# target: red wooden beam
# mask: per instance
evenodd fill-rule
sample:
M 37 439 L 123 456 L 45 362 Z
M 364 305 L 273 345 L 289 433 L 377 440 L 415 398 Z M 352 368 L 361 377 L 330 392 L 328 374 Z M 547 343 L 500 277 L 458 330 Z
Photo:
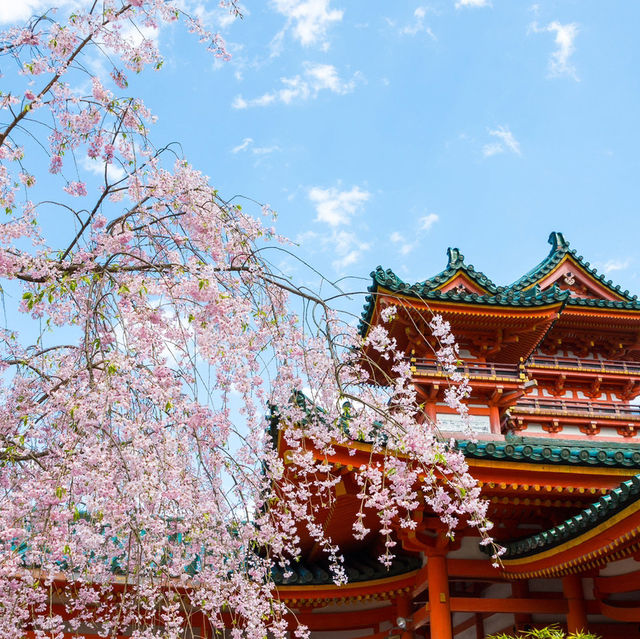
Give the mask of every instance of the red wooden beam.
M 640 608 L 636 606 L 630 607 L 621 607 L 609 605 L 599 601 L 601 614 L 602 614 L 609 618 L 617 621 L 632 622 L 640 622 Z
M 411 629 L 415 630 L 425 625 L 430 619 L 429 604 L 425 604 L 414 613 L 412 617 Z
M 395 606 L 385 606 L 387 607 L 373 609 L 364 611 L 350 611 L 326 613 L 316 613 L 302 612 L 287 617 L 290 622 L 290 627 L 295 627 L 296 622 L 306 625 L 313 631 L 351 629 L 374 627 L 378 623 L 387 621 L 391 621 L 395 619 Z
M 598 577 L 594 579 L 594 589 L 597 593 L 606 594 L 632 591 L 635 590 L 640 590 L 640 570 L 624 574 L 607 577 Z
M 563 599 L 514 598 L 489 598 L 467 597 L 451 597 L 450 602 L 452 612 L 492 612 L 515 613 L 554 613 L 563 614 L 567 612 L 567 602 Z

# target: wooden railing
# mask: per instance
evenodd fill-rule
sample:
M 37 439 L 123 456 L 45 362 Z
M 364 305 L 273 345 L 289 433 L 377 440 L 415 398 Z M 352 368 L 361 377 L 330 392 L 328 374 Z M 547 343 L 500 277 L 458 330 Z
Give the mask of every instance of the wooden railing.
M 589 359 L 535 355 L 530 357 L 525 364 L 526 367 L 537 368 L 549 368 L 571 370 L 589 372 L 616 373 L 621 374 L 640 375 L 640 362 L 621 361 L 613 360 Z
M 519 380 L 522 369 L 519 365 L 487 362 L 474 362 L 464 361 L 456 368 L 457 372 L 461 373 L 471 378 L 507 378 L 515 380 Z M 431 374 L 439 376 L 445 376 L 445 371 L 441 364 L 436 360 L 425 358 L 410 358 L 411 365 L 415 367 L 416 371 L 422 374 Z
M 576 400 L 553 398 L 538 398 L 526 397 L 520 399 L 513 410 L 517 412 L 554 414 L 573 415 L 589 417 L 603 417 L 640 420 L 640 406 L 627 405 L 610 402 L 594 402 L 583 400 Z

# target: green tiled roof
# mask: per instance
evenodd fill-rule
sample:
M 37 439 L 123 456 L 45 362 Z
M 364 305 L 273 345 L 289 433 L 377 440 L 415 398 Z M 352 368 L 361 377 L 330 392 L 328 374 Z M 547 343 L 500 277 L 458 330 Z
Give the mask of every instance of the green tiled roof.
M 440 276 L 411 285 L 403 281 L 390 269 L 385 270 L 379 266 L 371 274 L 374 283 L 367 288 L 372 295 L 366 295 L 364 309 L 362 313 L 359 328 L 361 334 L 365 334 L 374 309 L 375 301 L 375 295 L 380 287 L 397 294 L 427 301 L 431 300 L 511 307 L 519 307 L 524 308 L 542 306 L 565 301 L 569 298 L 570 293 L 553 286 L 542 292 L 538 287 L 533 287 L 525 291 L 493 287 L 496 292 L 489 294 L 482 294 L 458 292 L 454 289 L 445 292 L 434 288 L 433 282 Z M 444 282 L 447 278 L 443 278 L 440 283 Z
M 640 310 L 640 300 L 626 290 L 622 291 L 619 286 L 608 280 L 572 249 L 561 232 L 552 232 L 548 239 L 552 247 L 550 253 L 543 261 L 522 277 L 508 286 L 498 286 L 483 273 L 464 263 L 464 257 L 457 248 L 449 248 L 447 268 L 435 276 L 414 284 L 407 284 L 390 269 L 385 270 L 379 266 L 371 274 L 373 282 L 368 289 L 372 295 L 367 295 L 359 329 L 361 334 L 365 334 L 375 306 L 375 295 L 380 287 L 401 295 L 408 296 L 427 301 L 432 300 L 515 307 L 534 307 L 561 301 L 571 306 L 623 310 Z M 554 285 L 541 292 L 537 283 L 555 268 L 566 255 L 570 255 L 575 262 L 603 286 L 624 299 L 617 301 L 572 297 L 570 291 L 560 289 Z M 437 289 L 460 271 L 470 279 L 489 292 L 485 294 L 462 293 L 451 290 L 445 293 Z
M 498 542 L 507 549 L 502 558 L 506 560 L 530 556 L 542 552 L 576 537 L 610 518 L 617 513 L 640 499 L 640 474 L 622 483 L 608 494 L 603 496 L 586 508 L 563 522 L 547 530 L 522 539 L 509 542 Z
M 348 554 L 344 560 L 344 568 L 350 583 L 374 580 L 400 575 L 422 567 L 422 560 L 417 556 L 396 554 L 389 569 L 380 563 L 375 552 L 367 553 L 363 552 L 356 554 Z M 272 569 L 272 575 L 275 585 L 293 585 L 306 586 L 329 585 L 334 583 L 327 562 L 307 563 L 303 560 L 289 565 L 286 571 L 277 566 Z
M 569 243 L 560 232 L 552 232 L 547 241 L 553 246 L 547 257 L 539 264 L 507 288 L 514 290 L 520 290 L 538 282 L 556 267 L 564 257 L 568 254 L 588 273 L 603 286 L 615 294 L 619 295 L 631 302 L 637 301 L 637 296 L 631 295 L 628 290 L 622 291 L 620 286 L 616 285 L 603 274 L 599 274 L 582 256 L 578 255 L 575 249 L 571 249 Z M 576 300 L 572 299 L 570 304 Z
M 443 284 L 459 273 L 464 273 L 467 277 L 490 293 L 496 293 L 501 287 L 496 286 L 485 274 L 477 270 L 472 264 L 467 265 L 464 260 L 464 255 L 460 252 L 458 248 L 447 248 L 448 263 L 447 267 L 441 272 L 433 277 L 428 279 L 421 283 L 423 290 L 431 290 Z
M 552 465 L 565 465 L 610 467 L 640 469 L 640 445 L 619 444 L 613 443 L 587 444 L 556 440 L 518 437 L 506 442 L 498 441 L 458 441 L 457 446 L 467 458 L 488 459 Z

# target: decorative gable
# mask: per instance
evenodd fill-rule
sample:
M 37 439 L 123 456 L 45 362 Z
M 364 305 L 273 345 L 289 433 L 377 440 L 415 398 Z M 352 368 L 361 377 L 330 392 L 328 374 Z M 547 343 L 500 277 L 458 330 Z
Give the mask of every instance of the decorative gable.
M 447 281 L 436 288 L 443 292 L 447 292 L 451 291 L 457 294 L 466 294 L 475 293 L 481 295 L 488 294 L 488 289 L 482 287 L 472 280 L 462 271 L 459 271 Z
M 573 249 L 571 249 L 569 243 L 560 232 L 552 232 L 548 240 L 552 247 L 548 256 L 538 265 L 528 273 L 510 286 L 509 289 L 526 291 L 537 286 L 542 290 L 546 290 L 555 285 L 558 289 L 570 291 L 572 299 L 585 299 L 618 302 L 635 301 L 635 298 L 598 272 Z
M 541 290 L 545 290 L 554 285 L 561 289 L 570 291 L 572 297 L 591 299 L 596 299 L 614 301 L 619 301 L 624 299 L 623 295 L 617 294 L 606 286 L 604 286 L 597 281 L 578 263 L 568 256 L 559 265 L 557 268 L 539 282 L 539 286 Z
M 456 248 L 447 248 L 448 261 L 447 268 L 437 276 L 427 281 L 431 284 L 433 290 L 439 290 L 443 292 L 452 292 L 458 294 L 475 294 L 482 295 L 495 293 L 498 289 L 489 278 L 481 272 L 476 270 L 473 265 L 467 265 L 464 261 L 464 255 Z

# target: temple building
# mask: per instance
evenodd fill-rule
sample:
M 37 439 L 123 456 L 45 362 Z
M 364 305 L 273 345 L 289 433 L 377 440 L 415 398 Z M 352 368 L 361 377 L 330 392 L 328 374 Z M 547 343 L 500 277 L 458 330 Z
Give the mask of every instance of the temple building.
M 446 437 L 454 437 L 490 503 L 489 516 L 494 523 L 493 538 L 507 549 L 498 568 L 480 548 L 478 532 L 462 525 L 451 542 L 434 514 L 419 508 L 412 514 L 419 526 L 413 531 L 398 529 L 399 552 L 390 571 L 378 564 L 376 542 L 354 542 L 349 525 L 358 506 L 357 489 L 349 474 L 369 457 L 364 443 L 354 443 L 355 455 L 339 449 L 331 462 L 344 473 L 337 498 L 324 524 L 328 534 L 343 548 L 349 583 L 341 588 L 333 585 L 318 550 L 311 543 L 291 576 L 277 576 L 279 594 L 312 631 L 312 639 L 398 638 L 481 639 L 488 634 L 557 623 L 570 631 L 589 629 L 607 639 L 640 637 L 640 409 L 633 402 L 640 393 L 640 301 L 593 269 L 559 233 L 550 234 L 551 251 L 541 263 L 510 285 L 499 286 L 466 262 L 458 249 L 449 249 L 446 269 L 418 284 L 403 283 L 391 270 L 376 269 L 361 324 L 362 335 L 379 322 L 381 311 L 390 304 L 399 309 L 389 329 L 411 362 L 414 383 L 427 413 Z M 473 439 L 462 428 L 461 418 L 442 401 L 449 380 L 434 358 L 435 344 L 427 325 L 434 312 L 449 321 L 460 348 L 460 370 L 470 377 L 472 392 L 468 402 Z

